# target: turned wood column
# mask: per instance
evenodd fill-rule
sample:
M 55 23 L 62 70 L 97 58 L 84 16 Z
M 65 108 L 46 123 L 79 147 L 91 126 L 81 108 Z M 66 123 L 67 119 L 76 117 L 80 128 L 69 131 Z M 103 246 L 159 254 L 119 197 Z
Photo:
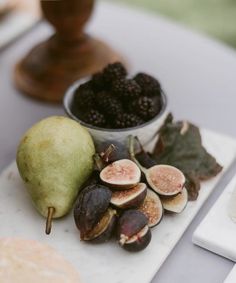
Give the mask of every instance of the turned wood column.
M 40 2 L 45 19 L 55 27 L 55 33 L 49 39 L 35 46 L 16 66 L 14 77 L 17 88 L 27 95 L 49 101 L 60 102 L 67 88 L 77 79 L 90 75 L 95 72 L 100 70 L 109 63 L 121 59 L 109 46 L 97 39 L 95 39 L 84 33 L 84 26 L 89 19 L 93 10 L 95 2 L 94 0 L 45 0 Z

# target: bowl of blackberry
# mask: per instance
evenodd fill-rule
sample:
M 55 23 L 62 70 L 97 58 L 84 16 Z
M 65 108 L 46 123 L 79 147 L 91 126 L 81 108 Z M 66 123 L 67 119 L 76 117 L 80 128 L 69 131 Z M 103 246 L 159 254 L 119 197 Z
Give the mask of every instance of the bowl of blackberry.
M 126 69 L 122 63 L 118 62 L 108 65 L 100 72 L 96 73 L 89 78 L 78 80 L 69 88 L 64 97 L 63 103 L 65 111 L 69 117 L 77 121 L 89 130 L 94 139 L 95 143 L 101 143 L 108 140 L 115 140 L 123 143 L 129 135 L 133 135 L 138 136 L 141 142 L 146 145 L 152 142 L 157 136 L 157 132 L 163 123 L 167 115 L 167 99 L 158 80 L 151 76 L 145 73 L 137 73 L 134 77 L 129 77 Z

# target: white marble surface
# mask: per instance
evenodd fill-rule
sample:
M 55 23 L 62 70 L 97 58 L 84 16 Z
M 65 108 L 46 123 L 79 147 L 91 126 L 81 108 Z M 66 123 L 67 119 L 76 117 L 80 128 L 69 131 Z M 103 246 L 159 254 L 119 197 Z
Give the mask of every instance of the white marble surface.
M 235 283 L 236 281 L 236 265 L 235 265 L 228 276 L 227 277 L 224 282 L 225 283 Z
M 236 223 L 231 220 L 229 216 L 229 207 L 232 195 L 236 187 L 236 175 L 228 185 L 220 197 L 211 209 L 207 215 L 194 233 L 193 238 L 193 242 L 198 245 L 208 250 L 232 260 L 236 263 Z
M 121 249 L 115 242 L 99 245 L 91 245 L 80 242 L 78 233 L 73 222 L 73 218 L 71 214 L 60 220 L 54 221 L 52 233 L 49 237 L 44 234 L 45 220 L 38 214 L 32 205 L 28 195 L 18 174 L 14 161 L 2 174 L 0 180 L 0 220 L 1 226 L 0 233 L 0 237 L 17 236 L 38 240 L 46 242 L 56 248 L 69 260 L 75 265 L 80 272 L 85 283 L 93 282 L 98 283 L 110 282 L 115 283 L 149 283 L 165 260 L 214 188 L 221 177 L 223 173 L 209 181 L 203 183 L 199 197 L 196 202 L 190 202 L 184 212 L 179 215 L 166 215 L 160 225 L 153 229 L 153 235 L 151 243 L 142 253 L 131 254 Z M 213 132 L 202 130 L 203 141 L 206 147 L 217 159 L 224 166 L 224 170 L 227 170 L 236 155 L 236 141 L 230 138 L 213 133 Z M 222 144 L 226 145 L 223 150 Z

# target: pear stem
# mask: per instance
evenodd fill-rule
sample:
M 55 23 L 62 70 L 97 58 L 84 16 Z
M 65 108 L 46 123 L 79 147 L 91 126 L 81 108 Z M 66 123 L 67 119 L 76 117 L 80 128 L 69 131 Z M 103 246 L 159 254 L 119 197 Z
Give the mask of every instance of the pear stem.
M 148 171 L 148 169 L 142 166 L 138 160 L 136 159 L 134 149 L 134 144 L 135 138 L 134 136 L 130 136 L 128 137 L 129 145 L 129 150 L 130 156 L 132 161 L 135 162 L 142 172 L 146 175 Z
M 53 216 L 55 212 L 55 208 L 53 207 L 48 207 L 48 212 L 46 224 L 46 229 L 45 231 L 48 236 L 51 232 L 52 224 L 52 222 Z

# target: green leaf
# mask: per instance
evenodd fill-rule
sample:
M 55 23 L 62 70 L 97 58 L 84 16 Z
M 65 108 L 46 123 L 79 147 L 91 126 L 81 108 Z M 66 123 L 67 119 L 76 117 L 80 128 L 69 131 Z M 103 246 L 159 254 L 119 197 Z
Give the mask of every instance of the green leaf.
M 222 169 L 222 168 L 217 162 L 215 158 L 208 153 L 202 144 L 201 135 L 198 127 L 186 121 L 174 122 L 172 114 L 169 114 L 164 124 L 159 132 L 159 137 L 153 153 L 153 156 L 158 164 L 168 164 L 176 167 L 182 171 L 186 175 L 187 179 L 188 189 L 190 197 L 192 200 L 197 198 L 199 189 L 200 189 L 199 184 L 200 180 L 207 180 L 217 175 Z

